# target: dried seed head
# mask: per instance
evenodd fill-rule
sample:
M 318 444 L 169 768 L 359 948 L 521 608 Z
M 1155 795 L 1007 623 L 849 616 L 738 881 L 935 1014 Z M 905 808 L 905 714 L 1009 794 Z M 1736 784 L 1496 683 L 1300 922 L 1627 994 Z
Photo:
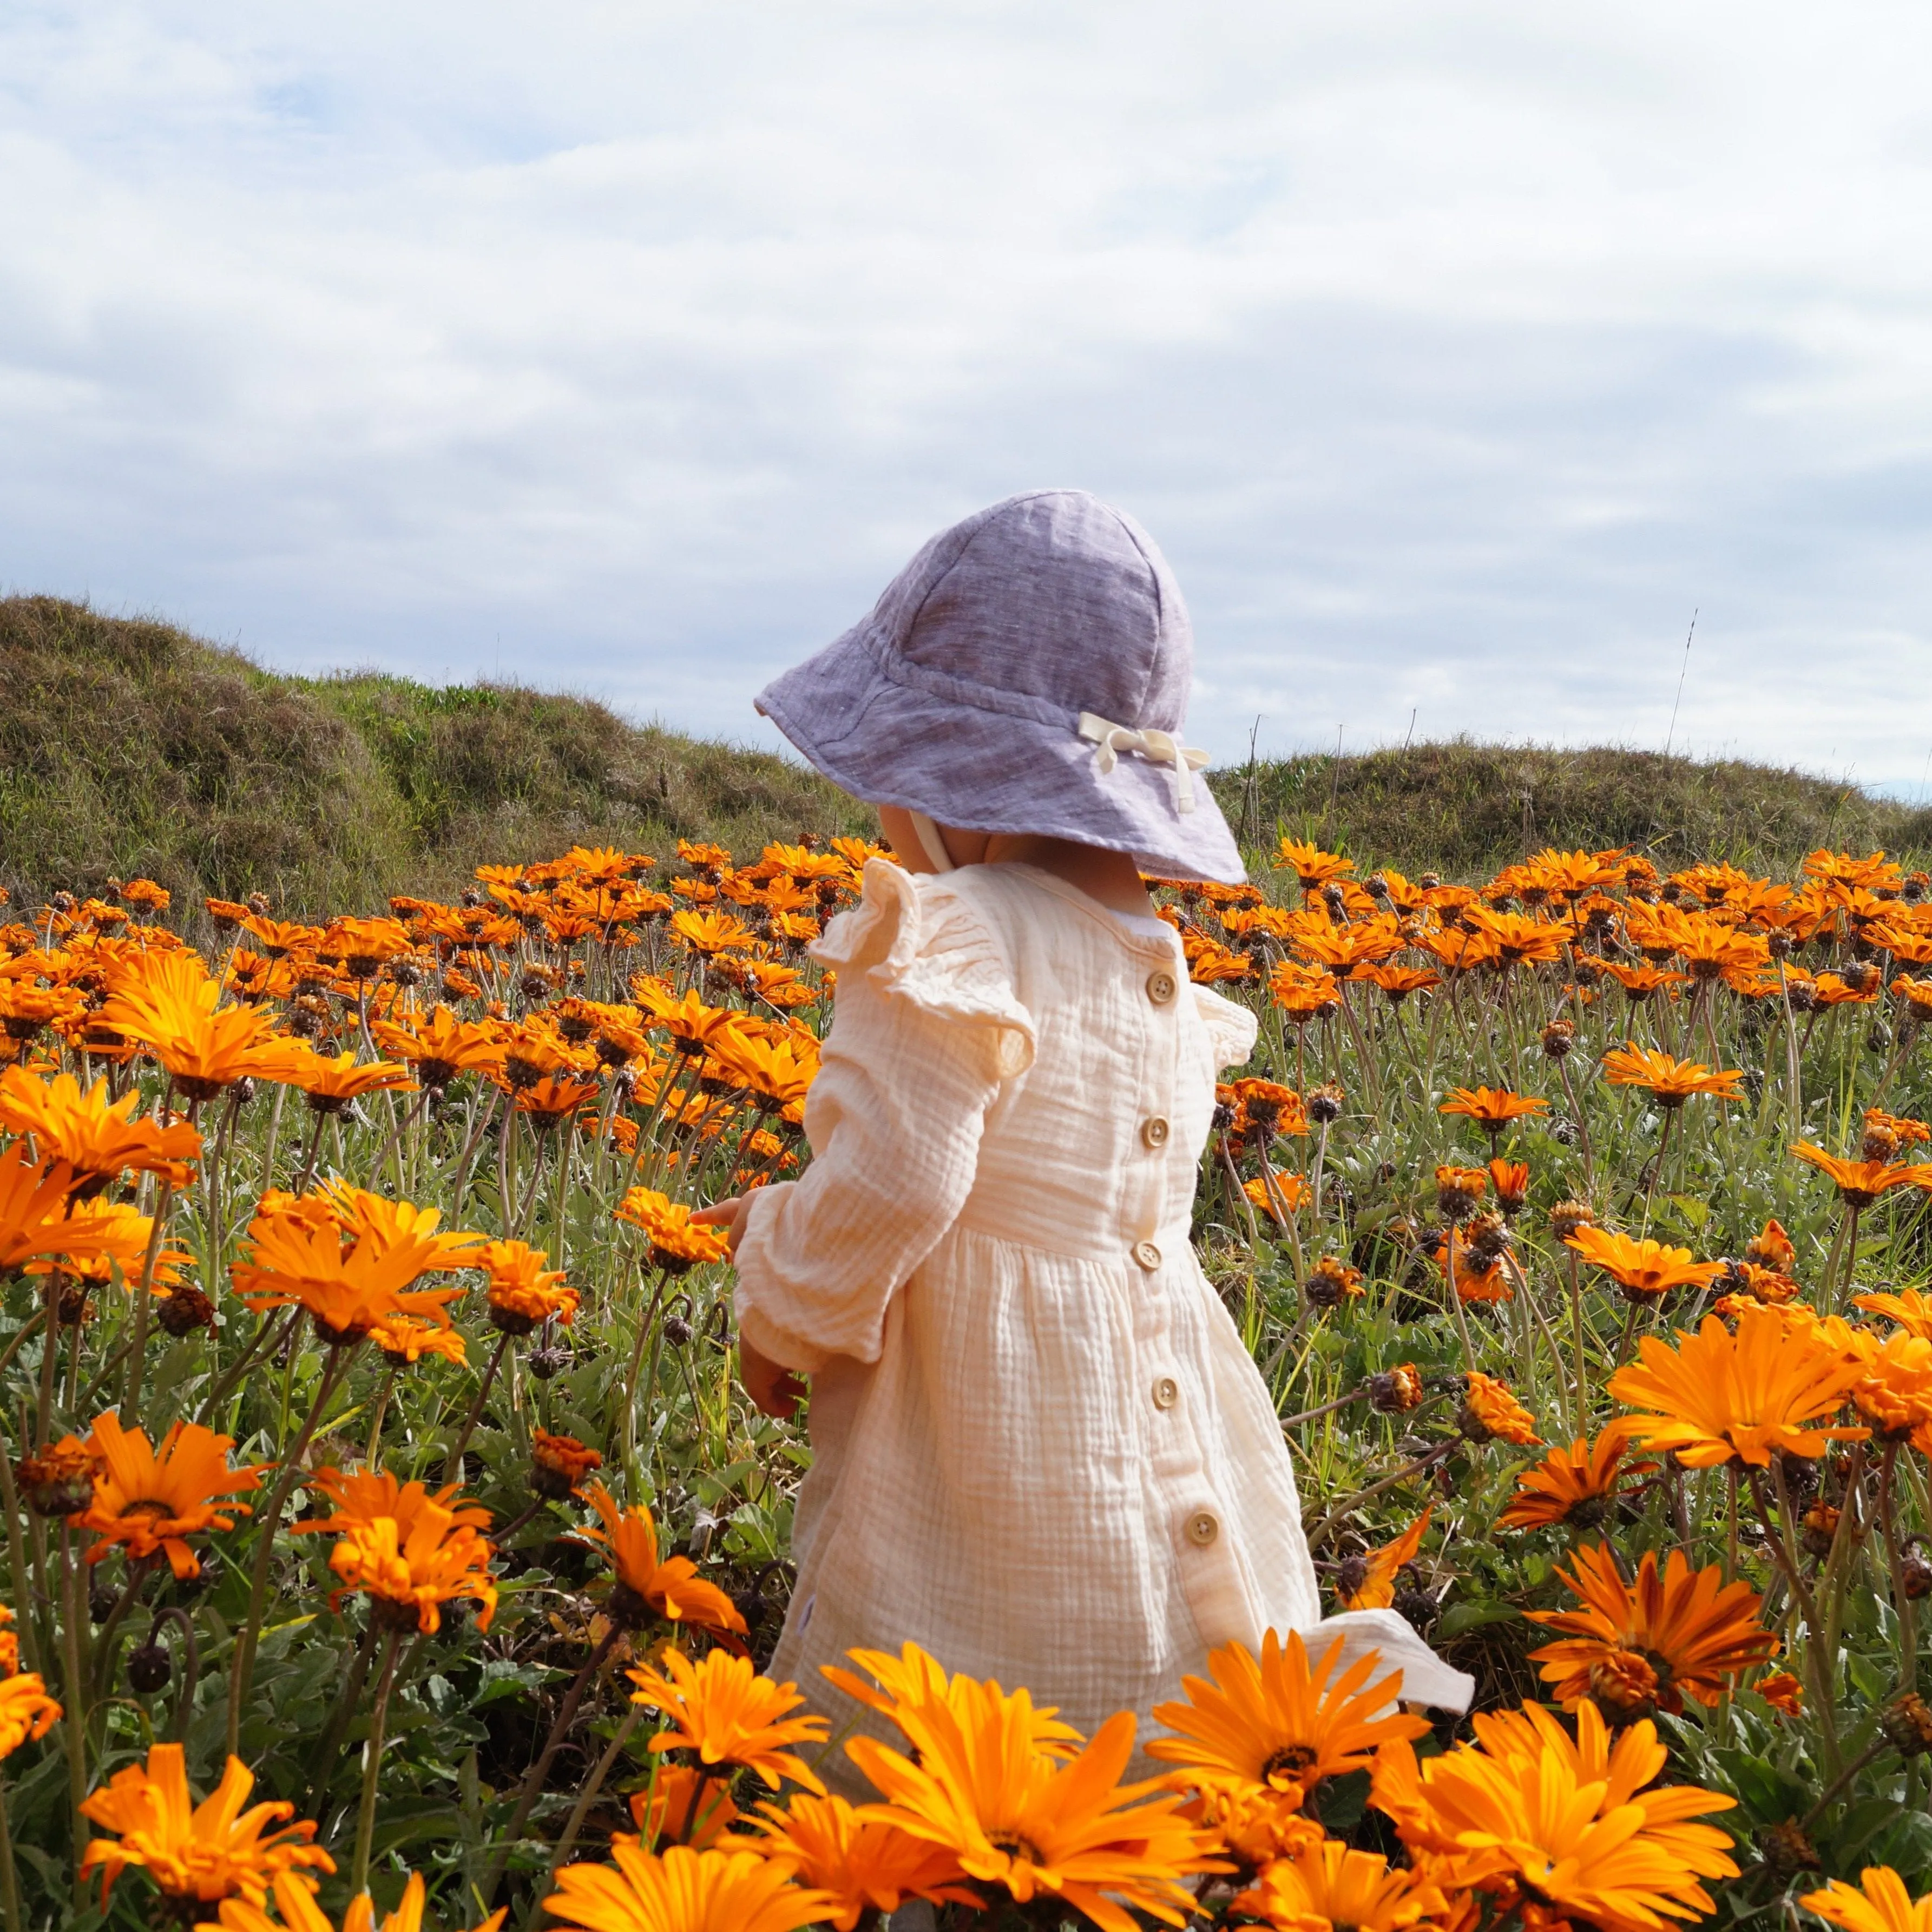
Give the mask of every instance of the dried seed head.
M 1802 1543 L 1805 1552 L 1821 1560 L 1831 1554 L 1841 1513 L 1836 1507 L 1817 1501 L 1806 1511 L 1802 1520 Z
M 1447 1222 L 1456 1226 L 1467 1220 L 1475 1211 L 1486 1192 L 1490 1178 L 1486 1169 L 1438 1166 L 1436 1172 L 1438 1211 Z
M 1780 1879 L 1790 1879 L 1804 1872 L 1822 1868 L 1816 1849 L 1796 1820 L 1787 1819 L 1767 1827 L 1759 1836 L 1759 1848 L 1767 1868 Z
M 1889 1162 L 1898 1151 L 1900 1143 L 1897 1132 L 1882 1121 L 1871 1121 L 1866 1125 L 1862 1144 L 1861 1158 L 1863 1161 Z
M 190 1286 L 178 1286 L 158 1301 L 154 1314 L 160 1327 L 172 1338 L 180 1339 L 198 1329 L 212 1329 L 215 1311 L 212 1301 L 202 1292 Z
M 1894 1701 L 1881 1715 L 1878 1726 L 1888 1742 L 1903 1756 L 1909 1759 L 1932 1750 L 1932 1708 L 1916 1693 L 1909 1693 Z
M 532 1376 L 540 1381 L 550 1380 L 568 1364 L 570 1358 L 568 1351 L 554 1346 L 533 1349 L 526 1358 L 526 1365 Z
M 1588 1204 L 1575 1199 L 1568 1199 L 1557 1203 L 1550 1211 L 1548 1220 L 1551 1234 L 1558 1242 L 1565 1242 L 1582 1227 L 1595 1226 L 1596 1218 L 1594 1210 Z
M 1361 1273 L 1334 1256 L 1323 1256 L 1314 1264 L 1304 1290 L 1310 1306 L 1321 1310 L 1333 1309 L 1351 1298 L 1358 1298 L 1365 1292 L 1361 1285 Z
M 1420 1405 L 1425 1390 L 1420 1373 L 1413 1365 L 1404 1364 L 1370 1376 L 1368 1383 L 1371 1408 L 1380 1414 L 1404 1414 Z
M 1420 1634 L 1425 1634 L 1438 1616 L 1440 1606 L 1428 1592 L 1412 1587 L 1396 1590 L 1391 1604 L 1396 1612 Z
M 1309 1120 L 1318 1125 L 1330 1125 L 1341 1115 L 1346 1101 L 1345 1090 L 1339 1083 L 1326 1082 L 1310 1090 L 1306 1096 L 1305 1109 Z
M 166 1646 L 151 1640 L 130 1652 L 126 1664 L 129 1686 L 139 1694 L 151 1694 L 164 1688 L 171 1679 L 172 1660 Z
M 1544 1054 L 1552 1060 L 1560 1060 L 1571 1052 L 1575 1044 L 1576 1029 L 1574 1022 L 1567 1018 L 1558 1018 L 1549 1022 L 1541 1030 L 1540 1043 Z
M 16 1466 L 16 1479 L 20 1492 L 34 1514 L 46 1516 L 68 1516 L 87 1508 L 93 1499 L 94 1472 L 100 1460 L 91 1450 L 56 1447 L 41 1455 L 22 1458 Z
M 1508 1245 L 1508 1226 L 1504 1214 L 1491 1210 L 1478 1215 L 1470 1221 L 1464 1235 L 1470 1258 L 1485 1270 L 1501 1258 Z
M 1339 1596 L 1346 1600 L 1355 1596 L 1366 1583 L 1369 1571 L 1368 1558 L 1364 1553 L 1358 1552 L 1345 1558 L 1338 1566 L 1335 1576 L 1335 1586 Z
M 1904 1596 L 1916 1601 L 1932 1594 L 1932 1564 L 1915 1551 L 1905 1555 L 1900 1563 L 1900 1576 Z

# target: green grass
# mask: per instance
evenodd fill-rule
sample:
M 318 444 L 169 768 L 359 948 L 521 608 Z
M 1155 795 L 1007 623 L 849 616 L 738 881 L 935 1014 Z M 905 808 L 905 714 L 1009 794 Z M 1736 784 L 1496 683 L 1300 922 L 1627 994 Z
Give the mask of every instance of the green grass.
M 51 597 L 0 599 L 0 884 L 26 901 L 57 888 L 95 890 L 110 877 L 151 876 L 178 893 L 237 897 L 259 888 L 296 916 L 376 904 L 394 891 L 453 893 L 479 862 L 532 860 L 582 842 L 664 850 L 682 835 L 755 848 L 770 838 L 864 830 L 871 816 L 806 769 L 770 754 L 628 723 L 600 704 L 506 684 L 440 688 L 362 671 L 314 678 L 282 676 L 160 621 L 114 619 Z
M 1308 754 L 1220 773 L 1216 790 L 1246 844 L 1270 842 L 1276 829 L 1348 852 L 1364 873 L 1376 863 L 1474 880 L 1540 848 L 1640 850 L 1668 871 L 1704 859 L 1773 873 L 1787 871 L 1818 846 L 1889 851 L 1920 859 L 1932 848 L 1932 809 L 1913 808 L 1802 772 L 1732 760 L 1706 762 L 1610 746 L 1574 749 L 1481 744 L 1461 738 L 1356 755 Z
M 265 892 L 292 916 L 377 904 L 394 891 L 452 895 L 478 863 L 545 858 L 580 841 L 664 853 L 680 836 L 754 850 L 770 838 L 870 830 L 871 814 L 789 759 L 628 722 L 598 703 L 508 683 L 438 688 L 370 671 L 286 677 L 161 621 L 106 617 L 74 602 L 28 596 L 0 600 L 0 883 L 25 903 L 58 888 L 95 891 L 112 877 L 150 876 L 185 896 Z M 1784 872 L 1816 844 L 1888 849 L 1918 858 L 1932 849 L 1932 814 L 1803 773 L 1730 760 L 1708 764 L 1627 749 L 1490 746 L 1461 740 L 1342 757 L 1304 755 L 1215 773 L 1215 790 L 1250 847 L 1271 847 L 1278 831 L 1316 838 L 1372 864 L 1474 878 L 1543 845 L 1640 848 L 1668 865 L 1708 856 Z

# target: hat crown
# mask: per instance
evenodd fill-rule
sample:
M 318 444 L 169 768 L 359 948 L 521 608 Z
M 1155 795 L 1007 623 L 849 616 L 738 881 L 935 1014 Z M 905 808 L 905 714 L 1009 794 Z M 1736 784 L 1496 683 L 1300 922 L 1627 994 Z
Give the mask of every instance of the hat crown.
M 1178 732 L 1184 720 L 1192 671 L 1192 631 L 1177 583 L 1156 544 L 1133 520 L 1083 490 L 1056 490 L 1016 495 L 974 514 L 930 541 L 880 596 L 872 622 L 886 656 L 910 669 L 912 682 L 941 679 L 1012 701 L 1016 698 L 1064 712 L 1069 724 L 1088 711 L 1124 725 Z

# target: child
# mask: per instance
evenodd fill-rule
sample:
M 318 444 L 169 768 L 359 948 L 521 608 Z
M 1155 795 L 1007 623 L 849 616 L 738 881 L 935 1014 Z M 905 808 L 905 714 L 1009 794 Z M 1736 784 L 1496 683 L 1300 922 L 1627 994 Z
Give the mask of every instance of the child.
M 804 1174 L 709 1210 L 734 1234 L 742 1377 L 760 1408 L 788 1415 L 809 1375 L 813 1460 L 795 1512 L 796 1588 L 772 1668 L 843 1726 L 886 1736 L 886 1726 L 820 1676 L 851 1648 L 920 1644 L 950 1670 L 1024 1686 L 1087 1735 L 1120 1708 L 1147 1714 L 1220 1645 L 1299 1629 L 1317 1656 L 1336 1634 L 1403 1669 L 1405 1698 L 1462 1710 L 1474 1688 L 1387 1610 L 1323 1618 L 1283 1433 L 1261 1377 L 1189 1245 L 1191 1210 L 1220 1070 L 1248 1058 L 1257 1034 L 1252 1012 L 1190 981 L 1177 934 L 1153 915 L 1139 874 L 1241 880 L 1240 856 L 1180 734 L 1191 676 L 1191 632 L 1162 556 L 1134 521 L 1079 491 L 1010 497 L 928 542 L 859 626 L 766 688 L 757 702 L 821 772 L 878 808 L 902 863 L 869 862 L 860 904 L 832 923 L 814 951 L 838 976 L 836 1016 L 806 1112 L 814 1159 Z M 853 1796 L 866 1787 L 839 1751 L 820 1770 Z

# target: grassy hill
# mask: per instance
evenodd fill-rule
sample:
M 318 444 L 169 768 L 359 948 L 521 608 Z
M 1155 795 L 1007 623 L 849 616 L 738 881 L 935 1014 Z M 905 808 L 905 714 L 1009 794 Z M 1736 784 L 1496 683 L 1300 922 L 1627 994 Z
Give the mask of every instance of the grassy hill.
M 0 884 L 28 903 L 57 887 L 96 890 L 110 876 L 149 875 L 186 896 L 265 890 L 292 916 L 377 904 L 393 890 L 451 893 L 478 863 L 547 856 L 577 841 L 663 851 L 680 835 L 754 850 L 770 838 L 869 830 L 869 813 L 787 759 L 628 723 L 599 704 L 506 684 L 437 688 L 372 673 L 284 677 L 162 622 L 111 618 L 58 598 L 0 598 Z M 1215 790 L 1248 843 L 1272 844 L 1276 828 L 1336 844 L 1362 860 L 1470 876 L 1540 846 L 1640 846 L 1666 862 L 1708 855 L 1780 869 L 1820 843 L 1913 853 L 1932 850 L 1932 815 L 1798 772 L 1607 748 L 1502 748 L 1457 740 L 1356 756 L 1298 758 L 1214 774 Z
M 1913 808 L 1804 772 L 1732 759 L 1707 762 L 1609 746 L 1576 749 L 1488 745 L 1460 739 L 1342 757 L 1306 755 L 1216 775 L 1216 792 L 1246 845 L 1280 830 L 1337 845 L 1361 864 L 1390 863 L 1412 874 L 1426 866 L 1452 877 L 1474 877 L 1546 846 L 1596 850 L 1624 847 L 1645 851 L 1666 870 L 1698 859 L 1723 859 L 1760 872 L 1786 872 L 1816 847 L 1888 850 L 1923 863 L 1932 850 L 1932 808 Z

